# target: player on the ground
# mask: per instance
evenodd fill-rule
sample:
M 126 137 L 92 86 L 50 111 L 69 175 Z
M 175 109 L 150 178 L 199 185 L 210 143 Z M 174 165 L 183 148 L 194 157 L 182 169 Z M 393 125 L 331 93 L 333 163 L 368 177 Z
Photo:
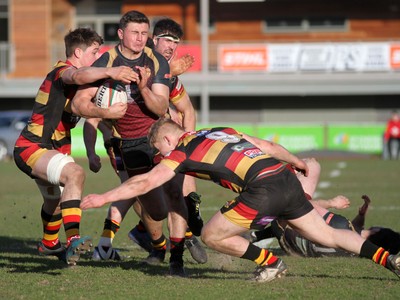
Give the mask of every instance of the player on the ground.
M 351 221 L 344 217 L 328 210 L 330 208 L 343 209 L 349 207 L 350 201 L 345 197 L 340 195 L 328 200 L 312 200 L 319 180 L 321 166 L 315 158 L 308 158 L 303 160 L 307 163 L 311 175 L 306 177 L 299 173 L 296 174 L 302 184 L 306 197 L 310 200 L 314 207 L 325 221 L 329 225 L 335 228 L 352 230 L 358 233 L 364 238 L 385 249 L 391 254 L 397 254 L 400 250 L 400 234 L 388 228 L 379 227 L 375 226 L 364 230 L 365 216 L 371 201 L 367 195 L 362 196 L 364 203 L 359 209 L 357 216 Z M 333 256 L 348 256 L 354 254 L 338 249 L 326 247 L 310 241 L 303 237 L 284 220 L 277 219 L 270 223 L 272 224 L 261 231 L 255 231 L 250 234 L 250 241 L 254 243 L 269 238 L 277 238 L 281 247 L 287 254 L 308 257 Z M 296 172 L 292 169 L 295 174 Z
M 287 268 L 284 262 L 268 250 L 257 247 L 240 235 L 250 229 L 261 229 L 276 218 L 284 219 L 300 233 L 308 239 L 329 247 L 340 248 L 370 259 L 400 276 L 400 255 L 391 255 L 384 249 L 375 245 L 351 230 L 335 229 L 327 225 L 306 198 L 300 182 L 294 174 L 288 170 L 282 162 L 286 162 L 307 176 L 308 168 L 304 161 L 295 156 L 278 144 L 246 135 L 231 128 L 222 127 L 205 129 L 194 132 L 186 132 L 176 123 L 168 119 L 160 119 L 150 128 L 149 141 L 163 156 L 162 161 L 149 172 L 131 178 L 118 187 L 101 195 L 87 195 L 80 204 L 82 209 L 98 207 L 110 202 L 126 199 L 142 194 L 168 181 L 179 173 L 190 174 L 199 178 L 212 181 L 239 194 L 235 199 L 227 202 L 204 226 L 201 237 L 207 246 L 220 252 L 237 257 L 254 261 L 257 265 L 254 280 L 260 282 L 270 281 L 284 274 Z
M 129 82 L 134 79 L 132 70 L 126 67 L 114 68 L 90 68 L 91 63 L 99 57 L 98 50 L 103 41 L 97 33 L 89 29 L 79 28 L 65 35 L 65 44 L 67 60 L 58 62 L 52 71 L 48 74 L 40 87 L 36 97 L 31 118 L 16 142 L 14 153 L 14 160 L 19 169 L 35 180 L 43 197 L 44 201 L 41 211 L 41 216 L 43 224 L 43 237 L 38 246 L 39 253 L 45 255 L 54 255 L 69 264 L 75 264 L 81 253 L 91 249 L 91 238 L 80 236 L 80 227 L 81 213 L 80 204 L 85 176 L 83 169 L 77 164 L 71 156 L 71 138 L 70 131 L 80 119 L 71 112 L 71 101 L 79 85 L 110 77 L 119 80 Z M 119 118 L 126 112 L 126 104 L 117 104 L 107 109 L 96 108 L 92 103 L 92 109 L 99 115 L 105 118 Z M 67 240 L 64 248 L 59 239 L 59 230 L 63 224 Z

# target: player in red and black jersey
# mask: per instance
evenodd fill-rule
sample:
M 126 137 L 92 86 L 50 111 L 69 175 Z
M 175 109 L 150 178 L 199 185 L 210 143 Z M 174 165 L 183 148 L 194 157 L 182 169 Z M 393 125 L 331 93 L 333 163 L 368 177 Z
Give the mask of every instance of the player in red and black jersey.
M 116 188 L 101 195 L 89 195 L 84 198 L 81 205 L 83 209 L 102 206 L 106 203 L 130 198 L 141 194 L 168 181 L 179 173 L 189 174 L 202 179 L 210 180 L 239 194 L 236 198 L 226 203 L 205 225 L 202 231 L 202 238 L 207 246 L 223 253 L 254 261 L 257 265 L 254 280 L 260 282 L 270 281 L 284 274 L 287 268 L 283 261 L 268 250 L 257 247 L 241 236 L 249 229 L 261 229 L 276 218 L 284 219 L 306 238 L 325 246 L 342 249 L 366 257 L 400 275 L 400 255 L 393 255 L 350 230 L 335 229 L 327 225 L 307 199 L 296 175 L 289 171 L 281 162 L 286 162 L 308 176 L 308 168 L 304 161 L 289 152 L 278 144 L 241 133 L 231 128 L 218 128 L 206 129 L 194 132 L 186 132 L 174 122 L 168 119 L 160 119 L 150 128 L 149 141 L 163 156 L 162 161 L 148 173 L 135 176 Z
M 89 29 L 80 28 L 68 33 L 65 37 L 65 43 L 67 60 L 58 62 L 52 71 L 48 74 L 40 87 L 35 100 L 32 115 L 27 125 L 22 131 L 16 143 L 14 151 L 14 159 L 16 164 L 22 171 L 35 180 L 43 196 L 44 202 L 41 213 L 44 230 L 43 238 L 38 247 L 39 253 L 46 255 L 55 255 L 69 264 L 75 264 L 79 257 L 79 252 L 89 248 L 91 242 L 88 237 L 80 237 L 79 226 L 81 217 L 80 202 L 85 176 L 83 169 L 75 163 L 71 155 L 71 139 L 70 130 L 78 123 L 79 117 L 73 114 L 71 108 L 71 101 L 79 85 L 110 77 L 127 82 L 134 79 L 132 70 L 126 67 L 114 68 L 92 68 L 88 67 L 99 56 L 98 52 L 103 40 L 97 33 Z M 120 118 L 126 110 L 126 104 L 121 104 L 113 106 L 108 109 L 101 109 L 92 104 L 93 111 L 106 118 Z M 59 229 L 63 223 L 67 238 L 66 251 L 59 240 Z
M 318 161 L 314 158 L 305 158 L 304 160 L 308 166 L 310 175 L 306 177 L 295 171 L 290 165 L 286 165 L 298 178 L 301 183 L 306 196 L 327 224 L 335 228 L 351 230 L 355 231 L 364 238 L 369 240 L 375 244 L 386 249 L 391 254 L 397 254 L 400 250 L 400 234 L 389 228 L 379 227 L 375 226 L 368 229 L 364 229 L 366 214 L 371 201 L 367 195 L 362 196 L 364 203 L 359 209 L 357 216 L 351 221 L 343 216 L 327 210 L 331 208 L 340 209 L 344 209 L 350 207 L 350 200 L 346 197 L 342 195 L 338 195 L 330 199 L 314 199 L 313 196 L 319 182 L 321 167 Z M 254 243 L 269 238 L 277 238 L 281 247 L 287 254 L 308 257 L 335 256 L 352 256 L 355 254 L 338 249 L 326 247 L 310 241 L 303 237 L 284 220 L 275 219 L 271 225 L 260 231 L 255 231 L 251 232 L 249 240 Z

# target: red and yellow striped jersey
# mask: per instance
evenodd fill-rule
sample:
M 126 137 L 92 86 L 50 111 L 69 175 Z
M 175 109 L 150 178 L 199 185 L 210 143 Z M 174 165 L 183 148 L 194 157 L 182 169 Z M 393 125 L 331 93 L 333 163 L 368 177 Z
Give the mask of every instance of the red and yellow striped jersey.
M 61 78 L 64 71 L 73 66 L 69 61 L 63 62 L 59 61 L 51 72 L 47 74 L 46 78 L 41 85 L 37 94 L 33 108 L 32 115 L 26 127 L 22 130 L 21 134 L 25 139 L 38 144 L 43 148 L 52 149 L 56 149 L 62 153 L 71 154 L 71 137 L 70 130 L 75 127 L 80 118 L 72 113 L 71 108 L 71 101 L 77 91 L 78 85 L 66 85 Z
M 235 192 L 241 192 L 248 183 L 274 174 L 281 171 L 284 167 L 281 162 L 264 153 L 255 146 L 243 138 L 241 133 L 232 128 L 220 127 L 218 128 L 204 129 L 194 132 L 185 133 L 181 138 L 176 148 L 169 154 L 163 158 L 162 163 L 176 172 L 184 173 L 199 178 L 213 181 L 218 184 Z

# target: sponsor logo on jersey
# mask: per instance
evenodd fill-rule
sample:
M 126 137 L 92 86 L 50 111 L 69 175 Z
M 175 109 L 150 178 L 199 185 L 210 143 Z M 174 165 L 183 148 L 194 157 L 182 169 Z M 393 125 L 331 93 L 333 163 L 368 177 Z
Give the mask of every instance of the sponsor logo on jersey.
M 251 149 L 247 150 L 243 153 L 244 155 L 250 158 L 254 158 L 264 154 L 260 149 L 256 148 L 255 149 Z

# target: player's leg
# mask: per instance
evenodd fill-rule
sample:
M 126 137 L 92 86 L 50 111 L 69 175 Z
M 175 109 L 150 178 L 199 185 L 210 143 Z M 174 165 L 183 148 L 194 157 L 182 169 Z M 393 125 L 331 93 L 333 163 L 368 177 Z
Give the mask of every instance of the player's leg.
M 123 201 L 118 201 L 111 204 L 108 210 L 107 216 L 104 222 L 103 230 L 98 244 L 95 248 L 92 258 L 94 260 L 114 260 L 118 261 L 123 259 L 122 258 L 116 249 L 114 249 L 112 244 L 115 237 L 126 214 L 129 210 L 132 205 L 136 200 L 134 199 Z
M 63 187 L 51 184 L 46 181 L 37 178 L 35 181 L 42 195 L 44 202 L 41 209 L 41 216 L 43 227 L 43 234 L 42 239 L 39 243 L 37 248 L 40 255 L 53 255 L 61 259 L 65 250 L 59 239 L 59 231 L 62 225 L 62 216 L 59 204 Z
M 32 169 L 32 175 L 45 180 L 54 185 L 60 185 L 64 186 L 60 201 L 60 206 L 66 238 L 66 262 L 69 264 L 76 264 L 80 254 L 92 249 L 91 237 L 80 237 L 80 227 L 81 213 L 80 204 L 85 178 L 85 174 L 82 167 L 75 163 L 72 157 L 61 153 L 57 151 L 52 150 L 44 152 L 38 159 Z
M 201 216 L 200 209 L 200 202 L 201 204 L 200 195 L 196 191 L 196 187 L 195 178 L 191 176 L 185 176 L 183 186 L 183 193 L 187 208 L 188 212 L 188 225 L 190 232 L 188 230 L 188 236 L 192 233 L 197 236 L 201 236 L 201 231 L 204 223 Z
M 400 256 L 394 256 L 389 254 L 389 252 L 365 239 L 355 232 L 350 230 L 340 229 L 335 229 L 327 225 L 315 210 L 313 210 L 308 213 L 296 219 L 288 220 L 290 225 L 304 237 L 312 241 L 328 247 L 344 249 L 343 250 L 357 254 L 361 257 L 368 258 L 394 272 L 399 276 L 400 272 Z
M 357 216 L 352 220 L 352 223 L 356 231 L 359 233 L 364 229 L 365 219 L 366 214 L 368 210 L 371 201 L 370 199 L 367 195 L 363 195 L 362 198 L 364 201 L 363 205 L 359 208 Z
M 248 230 L 250 221 L 236 214 L 234 222 L 229 212 L 233 210 L 228 210 L 223 214 L 219 211 L 204 225 L 201 236 L 204 243 L 209 247 L 217 251 L 233 256 L 253 261 L 257 264 L 257 266 L 253 280 L 260 282 L 267 282 L 279 277 L 286 272 L 286 267 L 282 260 L 275 256 L 268 250 L 257 247 L 241 236 L 245 232 Z M 240 221 L 237 217 L 241 218 Z
M 182 191 L 183 180 L 184 176 L 182 174 L 178 174 L 168 182 L 163 185 L 164 189 L 166 202 L 168 206 L 168 225 L 170 245 L 170 267 L 169 271 L 171 276 L 178 276 L 185 277 L 186 275 L 183 265 L 183 257 L 185 238 L 187 227 L 187 210 L 184 201 Z
M 132 207 L 136 214 L 139 218 L 139 220 L 138 224 L 129 231 L 128 236 L 132 241 L 138 245 L 144 250 L 150 253 L 153 249 L 151 242 L 151 238 L 147 230 L 145 225 L 141 219 L 142 214 L 144 214 L 143 209 L 139 201 L 135 201 Z
M 160 264 L 164 261 L 167 247 L 167 240 L 163 232 L 163 220 L 167 218 L 168 214 L 168 210 L 165 198 L 163 187 L 159 187 L 152 190 L 145 195 L 141 195 L 138 199 L 142 207 L 142 213 L 141 218 L 150 236 L 153 249 L 149 255 L 144 261 L 145 262 L 152 265 Z
M 296 173 L 297 177 L 301 184 L 305 193 L 312 198 L 314 194 L 318 184 L 320 176 L 321 167 L 318 161 L 314 158 L 307 158 L 303 160 L 306 162 L 306 163 L 309 169 L 309 174 L 306 178 L 303 174 L 299 173 Z

